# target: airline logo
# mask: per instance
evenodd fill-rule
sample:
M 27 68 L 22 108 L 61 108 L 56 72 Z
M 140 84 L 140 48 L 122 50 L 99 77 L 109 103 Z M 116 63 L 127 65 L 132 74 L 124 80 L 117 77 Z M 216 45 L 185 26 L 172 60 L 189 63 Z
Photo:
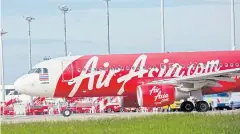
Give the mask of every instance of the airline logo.
M 219 59 L 211 60 L 206 60 L 197 64 L 191 64 L 189 67 L 185 64 L 184 68 L 180 63 L 175 62 L 171 62 L 170 59 L 164 59 L 160 60 L 158 65 L 151 65 L 151 61 L 147 60 L 149 56 L 143 54 L 130 59 L 133 63 L 132 65 L 122 66 L 130 71 L 125 74 L 121 74 L 121 67 L 117 65 L 113 66 L 110 61 L 106 61 L 97 56 L 86 57 L 82 58 L 83 62 L 86 64 L 79 69 L 83 70 L 71 77 L 68 83 L 62 83 L 62 78 L 59 78 L 59 82 L 55 94 L 56 96 L 64 94 L 68 94 L 69 97 L 72 97 L 79 93 L 81 89 L 87 89 L 86 93 L 92 91 L 93 89 L 108 88 L 112 88 L 114 87 L 117 91 L 117 95 L 122 95 L 127 84 L 131 88 L 137 87 L 137 83 L 131 83 L 131 80 L 139 78 L 143 78 L 144 74 L 147 77 L 180 77 L 197 74 L 201 74 L 210 72 L 219 71 L 221 67 L 219 65 Z M 72 67 L 70 66 L 62 73 L 67 73 L 67 69 Z M 63 92 L 62 87 L 66 88 Z M 93 92 L 101 92 L 97 90 Z M 75 61 L 71 64 L 76 64 Z M 92 71 L 86 71 L 88 70 L 94 70 Z M 161 67 L 156 67 L 159 66 Z
M 154 99 L 155 103 L 156 101 L 160 101 L 160 103 L 163 102 L 168 101 L 169 97 L 170 96 L 166 93 L 162 93 L 162 90 L 156 86 L 154 86 L 150 91 L 150 96 L 154 94 L 155 95 Z

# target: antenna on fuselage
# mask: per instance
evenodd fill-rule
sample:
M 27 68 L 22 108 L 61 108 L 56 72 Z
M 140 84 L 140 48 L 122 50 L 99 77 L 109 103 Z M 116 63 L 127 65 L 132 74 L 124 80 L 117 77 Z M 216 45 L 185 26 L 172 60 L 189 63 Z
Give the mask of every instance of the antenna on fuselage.
M 46 57 L 46 56 L 42 59 L 45 61 L 46 60 L 50 60 L 52 58 L 50 56 Z

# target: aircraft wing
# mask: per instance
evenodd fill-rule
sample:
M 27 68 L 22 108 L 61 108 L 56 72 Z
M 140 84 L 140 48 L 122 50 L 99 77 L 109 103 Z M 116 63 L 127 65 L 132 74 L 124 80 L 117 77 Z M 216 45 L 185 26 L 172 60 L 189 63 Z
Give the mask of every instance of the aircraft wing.
M 218 83 L 218 81 L 235 82 L 236 80 L 232 77 L 240 76 L 240 68 L 234 68 L 236 69 L 231 69 L 219 71 L 208 73 L 198 74 L 181 77 L 165 79 L 163 80 L 155 80 L 150 82 L 150 84 L 169 84 L 177 86 L 175 87 L 179 87 L 183 88 L 184 91 L 195 90 L 197 89 L 195 88 L 200 88 L 204 86 L 214 86 L 221 87 L 221 84 Z M 186 84 L 195 84 L 193 85 L 197 87 L 193 87 L 193 89 L 188 88 L 184 89 L 184 85 Z

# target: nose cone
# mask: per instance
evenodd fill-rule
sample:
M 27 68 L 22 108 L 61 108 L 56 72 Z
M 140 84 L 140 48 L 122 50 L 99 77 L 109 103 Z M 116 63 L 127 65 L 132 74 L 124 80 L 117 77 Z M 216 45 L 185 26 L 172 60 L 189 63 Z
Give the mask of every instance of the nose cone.
M 14 87 L 17 92 L 22 93 L 24 91 L 23 88 L 23 84 L 21 83 L 21 79 L 20 78 L 18 79 L 14 82 Z
M 31 76 L 26 75 L 24 76 L 23 76 L 19 78 L 14 82 L 14 86 L 15 90 L 19 92 L 19 93 L 26 94 L 27 94 L 32 91 L 30 90 L 32 89 L 34 84 L 35 78 Z
M 22 94 L 33 96 L 51 97 L 53 96 L 55 89 L 54 87 L 51 87 L 51 84 L 44 82 L 39 81 L 39 74 L 27 74 L 19 78 L 14 82 L 14 86 L 15 90 Z
M 23 93 L 24 94 L 26 90 L 27 87 L 28 89 L 28 84 L 24 79 L 24 77 L 22 77 L 18 78 L 14 83 L 14 86 L 15 90 L 19 92 L 19 93 Z

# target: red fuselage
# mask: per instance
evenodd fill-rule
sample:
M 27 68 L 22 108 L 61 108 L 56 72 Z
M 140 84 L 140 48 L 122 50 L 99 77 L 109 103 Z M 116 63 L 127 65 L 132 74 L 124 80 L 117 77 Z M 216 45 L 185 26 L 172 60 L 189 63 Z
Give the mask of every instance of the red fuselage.
M 126 54 L 98 55 L 92 55 L 82 56 L 74 61 L 62 72 L 55 89 L 54 97 L 88 97 L 111 96 L 127 96 L 132 98 L 136 98 L 136 90 L 138 85 L 145 84 L 154 80 L 159 80 L 177 77 L 182 77 L 190 75 L 197 75 L 197 73 L 210 73 L 212 72 L 240 67 L 240 51 L 207 51 L 203 52 L 182 52 L 160 53 Z M 240 81 L 237 77 L 237 82 L 230 82 L 218 81 L 223 87 L 206 87 L 202 90 L 204 94 L 208 94 L 232 91 L 234 88 L 236 90 L 240 85 Z

